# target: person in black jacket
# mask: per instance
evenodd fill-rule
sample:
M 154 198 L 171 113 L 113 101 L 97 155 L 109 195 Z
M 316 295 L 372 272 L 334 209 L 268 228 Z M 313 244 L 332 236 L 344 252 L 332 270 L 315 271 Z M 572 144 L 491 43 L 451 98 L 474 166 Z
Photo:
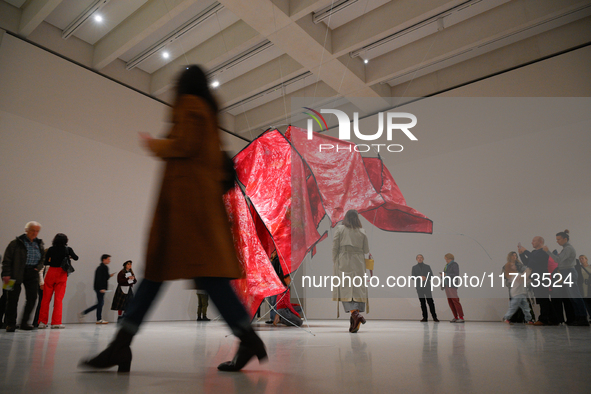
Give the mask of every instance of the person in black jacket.
M 102 319 L 102 310 L 104 303 L 104 296 L 108 287 L 108 280 L 116 273 L 109 274 L 108 264 L 111 262 L 111 256 L 107 254 L 103 254 L 101 257 L 101 264 L 97 268 L 95 272 L 94 283 L 94 290 L 97 296 L 97 304 L 94 305 L 88 308 L 78 315 L 81 321 L 85 315 L 96 309 L 97 320 L 96 324 L 106 324 L 109 322 Z
M 530 268 L 532 272 L 532 278 L 538 278 L 540 282 L 540 286 L 532 286 L 534 294 L 536 299 L 536 303 L 540 305 L 540 314 L 537 321 L 533 325 L 553 325 L 557 324 L 550 299 L 549 286 L 543 286 L 543 279 L 550 276 L 548 269 L 548 262 L 549 258 L 548 254 L 543 251 L 545 240 L 540 236 L 535 236 L 531 242 L 533 249 L 531 252 L 527 250 L 522 246 L 518 244 L 518 250 L 520 258 L 524 265 Z
M 424 258 L 422 254 L 418 254 L 416 257 L 417 264 L 412 267 L 412 276 L 418 278 L 415 282 L 417 294 L 420 301 L 422 314 L 423 318 L 420 322 L 427 322 L 428 320 L 427 308 L 426 304 L 428 303 L 430 312 L 434 321 L 435 322 L 439 322 L 432 297 L 430 285 L 433 274 L 430 266 L 424 263 Z
M 31 330 L 35 327 L 27 323 L 35 307 L 37 299 L 39 284 L 39 272 L 43 267 L 43 260 L 45 251 L 43 241 L 37 237 L 41 227 L 40 223 L 32 221 L 26 224 L 24 234 L 11 241 L 7 247 L 2 262 L 2 272 L 1 274 L 4 285 L 8 285 L 14 280 L 12 289 L 7 293 L 7 300 L 5 320 L 6 328 L 6 332 L 15 332 L 16 328 L 17 307 L 22 285 L 25 287 L 26 301 L 24 312 L 22 316 L 20 330 Z

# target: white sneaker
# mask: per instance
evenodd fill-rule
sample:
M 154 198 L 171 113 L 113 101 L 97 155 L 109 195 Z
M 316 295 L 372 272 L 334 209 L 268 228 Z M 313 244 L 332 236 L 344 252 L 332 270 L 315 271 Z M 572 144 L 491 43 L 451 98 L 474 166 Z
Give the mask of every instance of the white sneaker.
M 455 319 L 450 320 L 450 323 L 454 323 L 458 322 L 458 319 L 453 318 Z
M 39 323 L 38 329 L 43 329 L 47 328 L 47 325 L 44 323 Z
M 102 320 L 100 320 L 95 323 L 97 324 L 108 324 L 108 321 Z
M 465 321 L 462 317 L 461 319 L 457 319 L 456 322 L 457 323 L 464 323 Z
M 63 329 L 66 327 L 62 324 L 58 325 L 51 325 L 51 329 Z
M 81 313 L 78 313 L 77 318 L 78 316 L 78 321 L 81 323 L 85 322 L 84 321 L 85 313 L 84 315 L 81 311 Z

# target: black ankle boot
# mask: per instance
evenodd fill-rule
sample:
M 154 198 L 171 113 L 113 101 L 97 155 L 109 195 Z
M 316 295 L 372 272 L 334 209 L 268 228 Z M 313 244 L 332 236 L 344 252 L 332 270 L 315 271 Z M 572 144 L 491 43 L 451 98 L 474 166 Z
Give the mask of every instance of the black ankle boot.
M 259 360 L 259 362 L 267 359 L 267 353 L 264 344 L 258 335 L 251 328 L 248 332 L 240 337 L 241 342 L 237 352 L 232 361 L 225 362 L 217 366 L 220 371 L 240 371 L 255 355 Z
M 99 369 L 106 369 L 114 366 L 118 366 L 118 372 L 129 372 L 132 356 L 130 345 L 134 335 L 120 328 L 115 338 L 103 352 L 93 358 L 85 360 L 81 360 L 79 364 L 79 368 Z

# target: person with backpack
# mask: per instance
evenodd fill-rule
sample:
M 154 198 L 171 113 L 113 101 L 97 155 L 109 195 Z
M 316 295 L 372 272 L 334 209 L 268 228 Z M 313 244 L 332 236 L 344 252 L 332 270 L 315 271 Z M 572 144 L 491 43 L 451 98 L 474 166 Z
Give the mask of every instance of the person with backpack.
M 43 295 L 39 315 L 38 328 L 43 329 L 48 326 L 49 312 L 49 305 L 52 298 L 55 295 L 54 299 L 51 326 L 52 329 L 60 329 L 65 327 L 62 323 L 62 303 L 66 289 L 68 274 L 62 267 L 64 259 L 72 259 L 77 261 L 79 258 L 71 247 L 67 246 L 68 238 L 64 233 L 58 233 L 54 238 L 50 247 L 45 255 L 45 260 L 44 265 L 48 267 L 44 280 Z

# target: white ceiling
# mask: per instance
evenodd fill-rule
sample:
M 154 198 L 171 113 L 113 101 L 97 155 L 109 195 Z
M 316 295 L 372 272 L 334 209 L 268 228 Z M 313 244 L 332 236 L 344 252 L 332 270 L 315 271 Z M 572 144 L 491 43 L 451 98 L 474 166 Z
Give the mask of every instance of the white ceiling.
M 350 5 L 349 5 L 338 12 L 329 16 L 330 17 L 321 22 L 333 29 L 339 27 L 383 5 L 392 0 L 358 0 L 355 2 L 350 2 Z M 338 0 L 333 1 L 335 2 L 329 2 L 328 6 L 324 6 L 314 11 L 316 12 L 322 11 L 330 7 L 339 4 Z
M 110 0 L 104 7 L 97 12 L 103 17 L 103 21 L 99 23 L 91 19 L 88 21 L 75 32 L 74 36 L 92 45 L 93 45 L 109 32 L 116 27 L 130 15 L 147 2 L 149 0 Z M 45 21 L 62 30 L 64 29 L 93 3 L 95 0 L 63 0 L 45 20 Z
M 591 0 L 350 0 L 352 4 L 318 24 L 313 24 L 313 14 L 341 1 L 322 0 L 218 0 L 223 8 L 173 42 L 168 44 L 133 69 L 124 71 L 126 63 L 217 2 L 213 0 L 110 0 L 99 12 L 104 19 L 100 24 L 90 17 L 68 40 L 61 39 L 61 32 L 95 0 L 0 0 L 0 11 L 10 16 L 0 19 L 0 27 L 31 39 L 52 50 L 156 97 L 169 100 L 176 72 L 188 63 L 197 63 L 210 70 L 268 41 L 270 45 L 212 77 L 222 85 L 217 90 L 221 108 L 228 109 L 225 116 L 235 120 L 229 124 L 238 133 L 261 128 L 280 119 L 289 118 L 291 96 L 340 97 L 355 102 L 354 97 L 374 97 L 378 100 L 406 92 L 410 83 L 414 94 L 428 95 L 530 62 L 591 42 Z M 476 70 L 469 66 L 471 59 L 479 59 L 480 68 Z M 445 77 L 447 70 L 454 70 L 454 79 Z M 118 61 L 123 67 L 108 67 Z M 298 80 L 282 87 L 284 81 Z M 170 53 L 166 60 L 162 55 L 163 51 Z M 359 108 L 370 113 L 372 108 Z M 499 56 L 505 50 L 509 56 Z

